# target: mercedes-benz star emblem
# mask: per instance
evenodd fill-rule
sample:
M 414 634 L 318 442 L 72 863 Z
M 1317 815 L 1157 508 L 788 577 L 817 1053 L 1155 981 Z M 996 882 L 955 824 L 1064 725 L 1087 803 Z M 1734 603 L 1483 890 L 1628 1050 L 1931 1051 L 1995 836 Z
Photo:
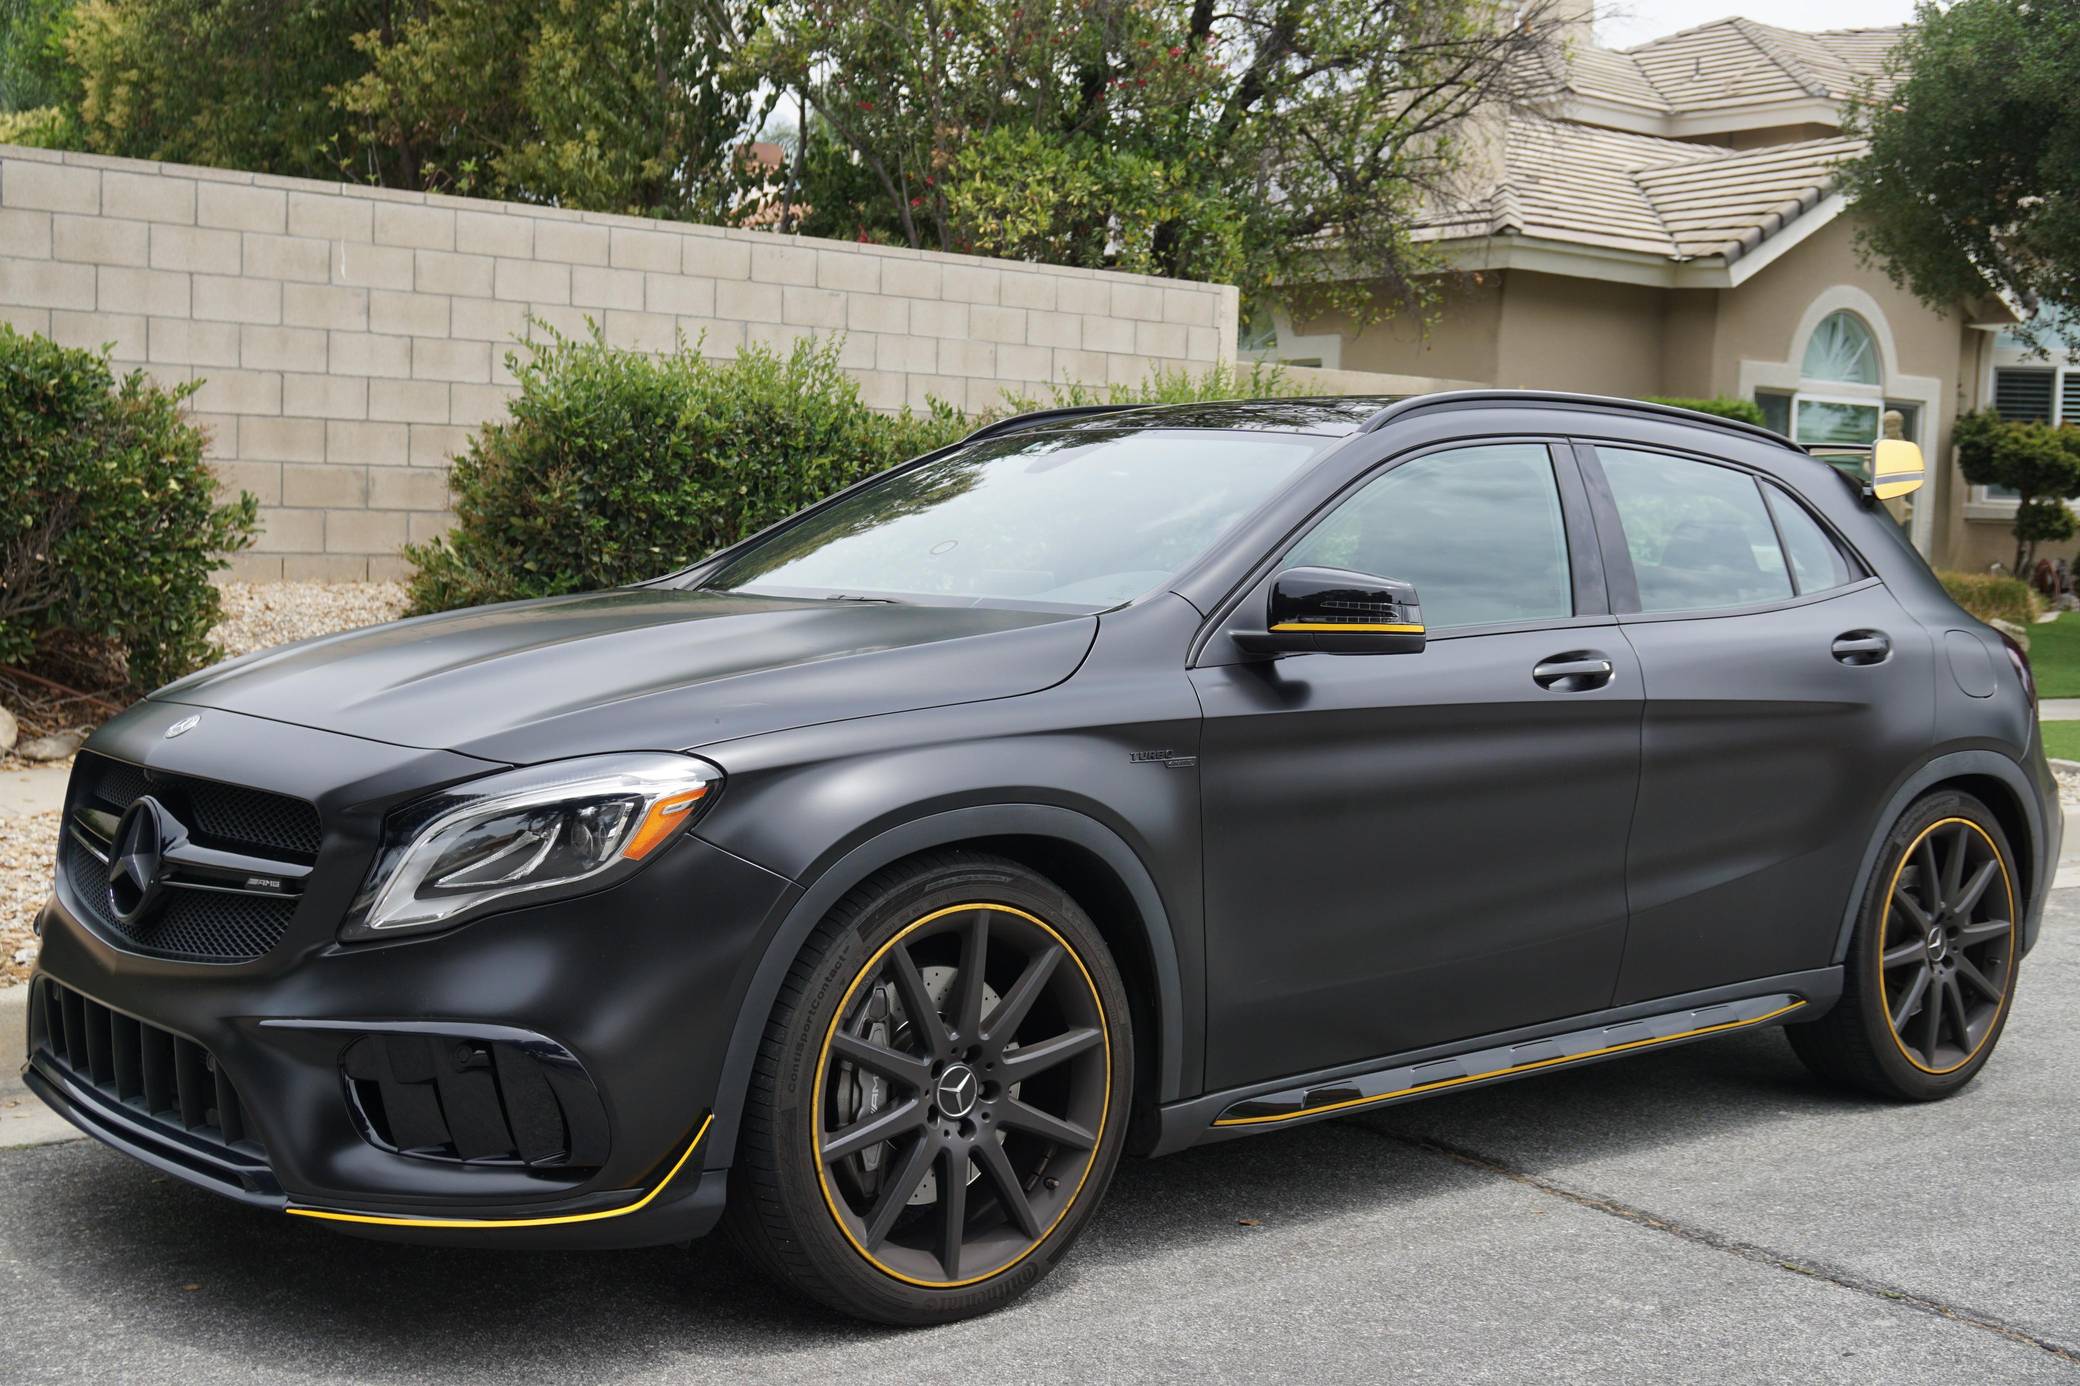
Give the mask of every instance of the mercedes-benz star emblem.
M 196 727 L 200 720 L 200 714 L 185 717 L 169 726 L 163 734 L 163 739 L 172 739 L 180 736 Z
M 934 1095 L 940 1111 L 948 1117 L 957 1118 L 964 1116 L 974 1107 L 978 1092 L 978 1083 L 975 1073 L 964 1064 L 954 1064 L 942 1071 L 935 1085 Z
M 111 904 L 119 921 L 127 925 L 139 919 L 155 906 L 164 888 L 164 855 L 168 842 L 168 819 L 162 807 L 150 796 L 138 798 L 118 822 L 109 863 L 109 887 Z

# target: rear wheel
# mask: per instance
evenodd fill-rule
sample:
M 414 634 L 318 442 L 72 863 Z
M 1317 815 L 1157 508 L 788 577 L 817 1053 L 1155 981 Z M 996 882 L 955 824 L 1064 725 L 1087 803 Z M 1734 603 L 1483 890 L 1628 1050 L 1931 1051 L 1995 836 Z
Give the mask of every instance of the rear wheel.
M 966 1317 L 1006 1304 L 1049 1272 L 1090 1217 L 1117 1163 L 1125 1125 L 1132 1057 L 1123 984 L 1100 936 L 1076 903 L 1042 877 L 1010 861 L 959 852 L 917 860 L 868 880 L 821 925 L 793 969 L 771 1020 L 748 1103 L 727 1221 L 737 1242 L 773 1276 L 836 1308 L 885 1323 L 924 1324 Z
M 1852 934 L 1842 1000 L 1820 1021 L 1786 1028 L 1794 1049 L 1816 1075 L 1904 1101 L 1938 1099 L 1962 1089 L 1988 1060 L 2005 1025 L 2020 958 L 2019 899 L 2013 856 L 2000 824 L 1977 798 L 1946 790 L 1917 800 L 1889 835 Z

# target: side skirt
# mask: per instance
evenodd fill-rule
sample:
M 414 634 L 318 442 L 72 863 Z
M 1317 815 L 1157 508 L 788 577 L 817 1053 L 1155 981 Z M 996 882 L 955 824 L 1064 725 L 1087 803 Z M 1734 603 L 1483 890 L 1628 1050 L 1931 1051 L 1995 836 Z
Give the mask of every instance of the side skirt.
M 1839 997 L 1840 969 L 1831 968 L 1644 1004 L 1398 1056 L 1323 1076 L 1284 1080 L 1213 1094 L 1163 1109 L 1162 1135 L 1153 1153 L 1167 1153 L 1185 1146 L 1402 1102 L 1743 1030 L 1816 1018 Z

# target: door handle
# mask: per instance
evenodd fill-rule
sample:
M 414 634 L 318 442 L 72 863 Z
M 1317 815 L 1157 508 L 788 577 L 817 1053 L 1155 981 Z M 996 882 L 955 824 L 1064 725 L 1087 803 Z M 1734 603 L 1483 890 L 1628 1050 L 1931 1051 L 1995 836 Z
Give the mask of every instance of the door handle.
M 1892 648 L 1889 637 L 1882 631 L 1870 630 L 1858 630 L 1844 633 L 1836 638 L 1831 645 L 1831 655 L 1840 663 L 1854 667 L 1873 665 L 1881 663 L 1888 658 Z
M 1591 650 L 1564 653 L 1546 659 L 1535 666 L 1532 672 L 1533 682 L 1549 691 L 1562 692 L 1588 691 L 1609 685 L 1615 666 L 1605 653 Z

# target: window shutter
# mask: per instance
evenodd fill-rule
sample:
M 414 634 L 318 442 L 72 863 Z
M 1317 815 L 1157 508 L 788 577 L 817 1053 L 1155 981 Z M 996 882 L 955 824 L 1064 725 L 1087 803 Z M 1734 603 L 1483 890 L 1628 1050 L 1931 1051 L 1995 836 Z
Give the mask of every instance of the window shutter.
M 1994 381 L 1994 406 L 2001 418 L 2011 421 L 2049 422 L 2052 418 L 2052 406 L 2056 372 L 2050 369 L 1996 369 Z
M 2062 379 L 2061 406 L 2059 418 L 2062 423 L 2080 425 L 2080 369 L 2068 368 L 2064 373 Z

